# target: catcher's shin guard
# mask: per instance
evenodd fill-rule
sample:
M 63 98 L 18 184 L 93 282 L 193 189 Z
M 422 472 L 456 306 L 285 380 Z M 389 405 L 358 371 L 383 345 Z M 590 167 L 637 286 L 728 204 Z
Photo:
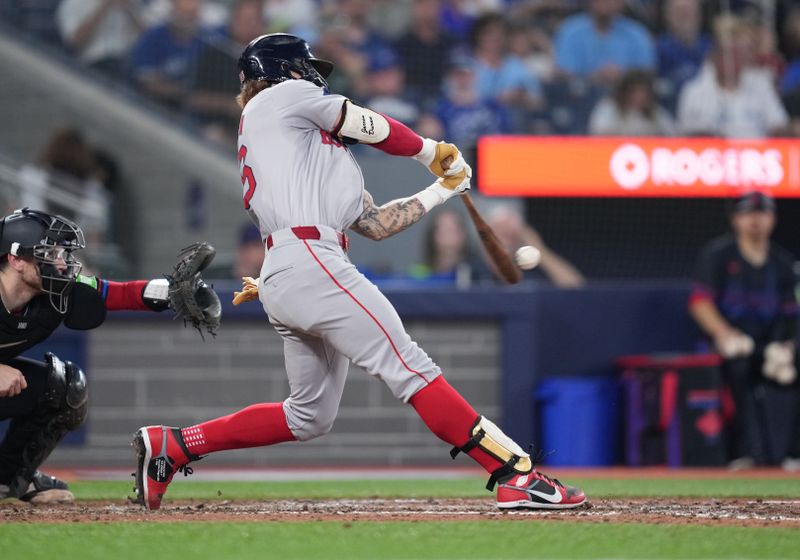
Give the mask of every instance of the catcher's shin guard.
M 528 453 L 524 452 L 517 444 L 506 435 L 493 422 L 480 415 L 470 431 L 470 439 L 461 447 L 454 447 L 451 451 L 451 457 L 455 458 L 459 452 L 467 453 L 476 448 L 481 450 L 502 463 L 501 467 L 492 472 L 486 486 L 489 491 L 493 490 L 497 481 L 502 482 L 519 474 L 527 474 L 533 471 L 533 465 Z
M 85 375 L 79 367 L 69 361 L 65 362 L 48 352 L 45 356 L 48 379 L 46 389 L 36 410 L 27 417 L 13 419 L 0 452 L 1 459 L 16 462 L 17 466 L 9 486 L 8 496 L 20 498 L 30 493 L 30 486 L 37 474 L 37 470 L 67 433 L 76 429 L 83 424 L 88 410 L 88 392 Z

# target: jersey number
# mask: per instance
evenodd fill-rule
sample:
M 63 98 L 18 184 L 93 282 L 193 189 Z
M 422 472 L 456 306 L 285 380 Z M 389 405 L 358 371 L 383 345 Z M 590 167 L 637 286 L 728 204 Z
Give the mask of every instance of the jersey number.
M 244 145 L 240 147 L 238 154 L 238 160 L 241 170 L 241 178 L 243 186 L 247 186 L 247 190 L 244 195 L 244 205 L 245 209 L 250 209 L 250 201 L 252 198 L 257 185 L 252 168 L 244 163 L 245 158 L 247 154 L 247 149 Z

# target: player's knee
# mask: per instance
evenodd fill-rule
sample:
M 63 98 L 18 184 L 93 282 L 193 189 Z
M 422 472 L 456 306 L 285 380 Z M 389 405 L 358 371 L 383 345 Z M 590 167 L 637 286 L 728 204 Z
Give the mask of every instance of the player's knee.
M 320 421 L 319 419 L 312 422 L 314 423 L 308 425 L 307 428 L 308 439 L 312 439 L 320 437 L 325 435 L 329 433 L 332 428 L 334 423 L 334 419 Z
M 287 420 L 291 430 L 296 439 L 300 441 L 306 441 L 320 437 L 330 432 L 333 426 L 337 411 L 325 412 L 313 407 L 299 406 L 294 403 L 290 403 L 287 407 Z

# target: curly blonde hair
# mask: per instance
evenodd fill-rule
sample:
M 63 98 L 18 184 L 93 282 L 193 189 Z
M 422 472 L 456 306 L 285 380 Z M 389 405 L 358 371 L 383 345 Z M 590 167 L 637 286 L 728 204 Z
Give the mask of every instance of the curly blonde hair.
M 262 80 L 257 81 L 255 80 L 247 80 L 241 86 L 240 92 L 236 98 L 236 102 L 242 110 L 250 100 L 263 90 L 272 86 L 273 82 Z

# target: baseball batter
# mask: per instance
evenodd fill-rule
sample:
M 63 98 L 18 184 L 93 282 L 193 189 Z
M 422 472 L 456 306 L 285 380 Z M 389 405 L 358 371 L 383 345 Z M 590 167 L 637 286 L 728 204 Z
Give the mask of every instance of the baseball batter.
M 336 416 L 350 361 L 384 382 L 396 397 L 411 405 L 434 434 L 454 447 L 450 454 L 467 453 L 490 473 L 489 490 L 498 482 L 497 503 L 500 508 L 525 507 L 559 509 L 579 506 L 586 501 L 583 492 L 535 471 L 530 457 L 487 418 L 480 416 L 445 380 L 438 365 L 409 337 L 391 303 L 348 261 L 346 229 L 378 241 L 401 231 L 420 220 L 431 208 L 469 189 L 471 172 L 455 146 L 422 138 L 401 123 L 329 93 L 325 79 L 334 68 L 330 62 L 315 58 L 304 40 L 284 33 L 261 36 L 248 45 L 239 61 L 241 119 L 238 154 L 246 208 L 262 233 L 267 251 L 259 281 L 259 299 L 283 341 L 290 394 L 283 402 L 255 404 L 231 415 L 183 429 L 152 425 L 138 430 L 132 442 L 138 454 L 136 489 L 140 502 L 149 509 L 157 509 L 175 473 L 203 455 L 217 451 L 313 439 L 329 432 Z M 363 176 L 347 144 L 366 143 L 391 155 L 414 157 L 439 177 L 436 182 L 412 196 L 377 206 L 364 187 Z

